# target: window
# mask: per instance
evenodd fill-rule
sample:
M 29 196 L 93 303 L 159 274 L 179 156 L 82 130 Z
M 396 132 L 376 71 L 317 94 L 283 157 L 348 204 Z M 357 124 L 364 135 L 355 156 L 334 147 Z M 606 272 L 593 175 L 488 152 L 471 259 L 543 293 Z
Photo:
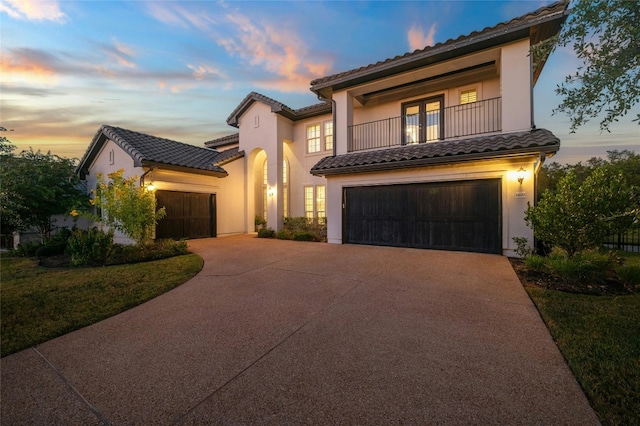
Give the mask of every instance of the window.
M 443 139 L 444 116 L 443 112 L 444 96 L 440 96 L 411 102 L 402 105 L 403 137 L 403 144 L 411 144 L 429 142 L 435 141 Z
M 326 218 L 326 190 L 324 185 L 319 185 L 315 186 L 304 186 L 305 217 L 308 219 L 321 218 Z
M 477 101 L 477 93 L 476 89 L 468 89 L 470 90 L 465 90 L 460 92 L 460 104 L 463 105 L 461 104 L 473 103 Z
M 312 153 L 319 152 L 321 148 L 320 147 L 320 124 L 315 124 L 307 126 L 307 152 Z
M 325 150 L 333 150 L 333 123 L 332 121 L 328 121 L 324 123 L 324 132 Z
M 307 145 L 307 153 L 315 153 L 323 151 L 333 150 L 333 145 L 334 141 L 333 136 L 333 121 L 327 121 L 325 122 L 308 125 L 306 129 Z
M 320 185 L 316 187 L 316 214 L 318 218 L 326 218 L 326 204 L 325 185 Z
M 314 215 L 314 186 L 304 186 L 305 200 L 305 217 L 309 219 L 313 219 Z

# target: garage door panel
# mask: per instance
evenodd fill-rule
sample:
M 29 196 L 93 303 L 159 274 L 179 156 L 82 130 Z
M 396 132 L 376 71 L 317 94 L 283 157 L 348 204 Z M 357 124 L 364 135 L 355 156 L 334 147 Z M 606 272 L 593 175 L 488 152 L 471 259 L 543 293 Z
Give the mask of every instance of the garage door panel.
M 343 238 L 345 242 L 352 243 L 488 252 L 497 253 L 501 252 L 500 179 L 488 180 L 454 182 L 345 188 L 345 202 Z
M 162 220 L 158 222 L 156 229 L 156 238 L 160 239 L 165 238 L 175 239 L 192 238 L 202 238 L 215 236 L 216 232 L 215 223 L 215 194 L 192 193 L 173 191 L 156 191 L 156 199 L 158 208 L 165 207 L 167 214 Z

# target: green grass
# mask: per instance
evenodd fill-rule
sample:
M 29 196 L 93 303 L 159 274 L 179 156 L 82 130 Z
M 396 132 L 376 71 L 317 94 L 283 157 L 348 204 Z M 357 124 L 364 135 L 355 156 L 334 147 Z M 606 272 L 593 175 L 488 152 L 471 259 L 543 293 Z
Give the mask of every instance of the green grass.
M 539 310 L 553 337 L 591 403 L 604 425 L 640 425 L 640 295 L 618 296 L 597 296 L 573 294 L 527 286 L 527 291 Z M 640 262 L 640 256 L 635 255 L 630 262 Z
M 0 258 L 1 277 L 0 286 L 1 318 L 1 357 L 44 342 L 53 338 L 94 323 L 124 311 L 151 299 L 183 283 L 200 271 L 203 265 L 202 259 L 193 253 L 161 260 L 135 264 L 88 268 L 67 268 L 51 269 L 38 266 L 37 260 L 21 258 Z

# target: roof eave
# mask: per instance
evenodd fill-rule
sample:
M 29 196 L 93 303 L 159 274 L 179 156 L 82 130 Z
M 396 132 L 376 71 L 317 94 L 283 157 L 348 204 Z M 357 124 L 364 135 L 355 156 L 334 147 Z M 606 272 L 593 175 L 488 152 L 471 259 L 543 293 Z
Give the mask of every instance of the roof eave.
M 315 84 L 312 81 L 311 91 L 326 98 L 330 97 L 333 92 L 339 90 L 376 80 L 459 57 L 477 51 L 504 44 L 521 39 L 530 37 L 530 31 L 533 27 L 558 20 L 558 30 L 567 15 L 564 9 L 549 14 L 530 19 L 506 29 L 500 28 L 494 28 L 482 34 L 461 40 L 443 44 L 427 51 L 390 61 L 358 72 Z
M 311 170 L 310 173 L 315 176 L 325 176 L 384 171 L 388 171 L 411 168 L 416 168 L 435 165 L 476 161 L 487 160 L 498 158 L 507 158 L 537 155 L 543 152 L 550 156 L 556 153 L 560 149 L 560 144 L 555 144 L 538 147 L 520 148 L 489 152 L 462 154 L 409 160 L 400 160 L 400 161 L 339 167 L 323 170 Z
M 192 174 L 204 175 L 222 178 L 228 176 L 228 173 L 221 168 L 223 171 L 221 172 L 219 171 L 202 169 L 190 167 L 176 165 L 158 162 L 148 161 L 142 161 L 142 167 L 157 168 L 166 170 L 177 171 Z

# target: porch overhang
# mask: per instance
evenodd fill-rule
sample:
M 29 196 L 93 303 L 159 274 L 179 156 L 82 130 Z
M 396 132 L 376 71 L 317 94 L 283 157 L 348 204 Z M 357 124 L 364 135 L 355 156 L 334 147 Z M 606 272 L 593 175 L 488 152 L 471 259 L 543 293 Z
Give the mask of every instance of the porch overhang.
M 553 156 L 560 149 L 560 140 L 547 129 L 534 129 L 533 131 L 483 136 L 469 139 L 453 140 L 368 151 L 350 153 L 321 159 L 309 172 L 316 176 L 327 176 L 369 172 L 396 170 L 429 166 L 434 165 L 458 163 L 491 159 L 530 156 L 539 156 L 541 152 L 546 156 Z

